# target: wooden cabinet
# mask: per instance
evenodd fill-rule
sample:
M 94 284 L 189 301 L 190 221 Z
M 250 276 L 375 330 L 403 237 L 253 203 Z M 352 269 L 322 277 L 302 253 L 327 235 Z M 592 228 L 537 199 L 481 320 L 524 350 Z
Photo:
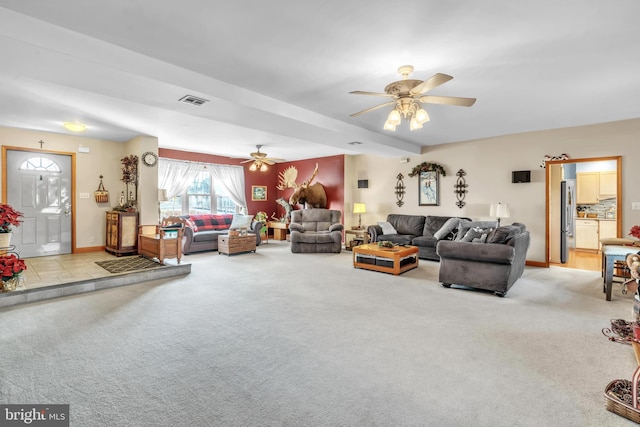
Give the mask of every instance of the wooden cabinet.
M 125 212 L 111 211 L 106 213 L 106 251 L 118 256 L 123 255 L 128 255 L 137 254 L 138 218 L 138 212 Z
M 588 220 L 576 219 L 576 232 L 575 239 L 576 249 L 588 249 L 599 250 L 599 226 L 597 220 Z
M 607 171 L 605 172 L 600 172 L 599 177 L 599 193 L 600 199 L 615 197 L 617 194 L 617 171 Z
M 599 172 L 581 172 L 576 174 L 576 204 L 594 204 L 598 203 L 599 197 Z
M 613 220 L 599 220 L 599 239 L 608 238 L 617 238 L 617 221 Z
M 580 172 L 576 174 L 576 200 L 577 204 L 597 204 L 600 200 L 608 198 L 616 197 L 617 193 L 617 171 L 605 171 L 603 172 Z

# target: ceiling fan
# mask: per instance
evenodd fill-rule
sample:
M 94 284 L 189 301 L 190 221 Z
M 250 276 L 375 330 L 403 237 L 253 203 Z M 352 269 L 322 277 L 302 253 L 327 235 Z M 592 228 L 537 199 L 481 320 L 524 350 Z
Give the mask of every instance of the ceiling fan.
M 269 158 L 266 153 L 260 152 L 261 145 L 256 145 L 257 151 L 250 153 L 251 158 L 241 162 L 242 163 L 253 162 L 249 169 L 252 171 L 260 170 L 261 171 L 265 171 L 268 169 L 267 165 L 272 165 L 279 161 L 284 161 L 284 159 L 274 158 Z
M 395 104 L 394 108 L 390 113 L 384 125 L 385 130 L 396 131 L 396 126 L 401 123 L 401 116 L 410 121 L 410 130 L 421 129 L 423 124 L 430 120 L 428 114 L 420 105 L 426 103 L 471 107 L 477 99 L 445 96 L 423 95 L 427 92 L 453 79 L 453 77 L 442 73 L 437 73 L 423 81 L 408 78 L 414 68 L 410 65 L 405 65 L 398 68 L 398 72 L 402 75 L 403 79 L 389 84 L 384 89 L 385 93 L 379 93 L 363 91 L 352 91 L 351 94 L 355 94 L 386 97 L 392 100 L 350 115 L 352 118 L 386 106 Z

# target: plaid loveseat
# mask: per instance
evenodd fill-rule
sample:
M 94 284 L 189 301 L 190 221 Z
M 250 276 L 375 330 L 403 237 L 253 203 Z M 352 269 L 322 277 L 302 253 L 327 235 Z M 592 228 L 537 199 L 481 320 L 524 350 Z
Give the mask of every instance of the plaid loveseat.
M 199 214 L 197 215 L 184 215 L 177 217 L 185 226 L 183 245 L 183 254 L 187 255 L 195 252 L 208 251 L 217 251 L 218 247 L 218 236 L 227 234 L 233 220 L 233 214 Z M 251 225 L 250 233 L 256 234 L 256 246 L 260 245 L 261 241 L 260 233 L 263 223 L 254 221 Z

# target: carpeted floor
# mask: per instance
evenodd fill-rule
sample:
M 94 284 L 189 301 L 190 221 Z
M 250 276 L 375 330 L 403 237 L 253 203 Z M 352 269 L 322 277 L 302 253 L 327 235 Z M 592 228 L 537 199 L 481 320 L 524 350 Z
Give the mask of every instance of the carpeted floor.
M 581 426 L 629 426 L 633 423 L 604 409 L 603 391 L 613 378 L 630 378 L 636 363 L 630 346 L 610 342 L 599 332 L 614 318 L 630 318 L 633 298 L 614 287 L 613 301 L 605 302 L 600 273 L 558 268 L 529 268 L 504 299 L 485 292 L 443 288 L 437 281 L 438 263 L 421 261 L 418 268 L 397 276 L 352 268 L 352 254 L 291 254 L 287 242 L 271 242 L 258 247 L 257 253 L 228 257 L 210 253 L 187 256 L 193 270 L 187 277 L 138 284 L 0 310 L 0 403 L 70 403 L 72 426 Z
M 158 267 L 162 266 L 158 262 L 139 256 L 130 256 L 128 257 L 124 257 L 113 260 L 103 261 L 96 261 L 96 264 L 105 269 L 111 273 L 121 273 Z

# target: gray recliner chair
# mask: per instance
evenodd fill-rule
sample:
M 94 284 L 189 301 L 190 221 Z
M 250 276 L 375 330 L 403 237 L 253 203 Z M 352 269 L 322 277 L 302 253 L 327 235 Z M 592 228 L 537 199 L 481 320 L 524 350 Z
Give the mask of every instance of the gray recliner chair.
M 337 210 L 333 210 L 318 208 L 309 209 L 295 210 L 291 212 L 291 221 L 289 225 L 291 249 L 291 253 L 340 253 L 342 249 L 342 234 L 343 226 L 341 223 L 341 212 Z

